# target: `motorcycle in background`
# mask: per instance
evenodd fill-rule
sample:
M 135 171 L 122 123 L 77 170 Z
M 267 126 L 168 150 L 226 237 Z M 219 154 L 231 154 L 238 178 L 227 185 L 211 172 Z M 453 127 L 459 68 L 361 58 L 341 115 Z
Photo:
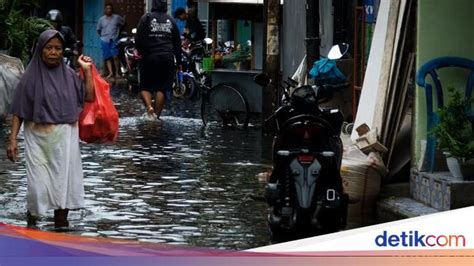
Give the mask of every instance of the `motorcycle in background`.
M 195 97 L 196 95 L 196 91 L 197 87 L 195 79 L 193 73 L 188 70 L 189 71 L 183 71 L 183 68 L 180 68 L 176 73 L 175 81 L 173 85 L 173 96 L 177 98 L 187 98 L 191 99 Z
M 133 92 L 139 92 L 140 77 L 141 57 L 139 54 L 135 44 L 135 35 L 137 30 L 135 27 L 132 31 L 132 35 L 130 36 L 126 33 L 122 33 L 120 37 L 118 42 L 119 56 L 120 66 L 122 75 L 127 81 L 129 85 L 129 89 Z
M 175 82 L 173 86 L 173 94 L 175 97 L 182 98 L 195 99 L 200 95 L 199 90 L 200 84 L 206 84 L 210 81 L 203 68 L 203 61 L 204 57 L 210 56 L 209 47 L 213 42 L 213 40 L 209 38 L 205 38 L 203 42 L 185 43 L 183 46 L 182 59 L 183 67 L 177 71 Z
M 64 49 L 63 57 L 64 63 L 73 69 L 75 69 L 76 66 L 75 66 L 77 58 L 78 57 L 83 46 L 82 42 L 78 41 L 76 41 L 76 43 L 70 49 L 69 47 Z
M 265 198 L 269 206 L 268 223 L 274 239 L 324 234 L 338 231 L 346 226 L 348 195 L 344 193 L 340 171 L 343 148 L 340 136 L 343 119 L 341 112 L 336 109 L 323 109 L 318 105 L 331 99 L 334 90 L 348 86 L 348 83 L 336 83 L 315 80 L 315 85 L 306 85 L 297 87 L 297 82 L 289 78 L 286 82 L 286 87 L 281 86 L 284 94 L 281 106 L 266 121 L 266 125 L 272 127 L 275 133 L 273 147 L 273 171 L 266 187 Z M 327 59 L 332 60 L 339 58 L 331 55 L 336 54 L 341 58 L 347 51 L 349 47 L 345 44 L 335 46 Z M 265 74 L 258 74 L 255 78 L 255 83 L 265 87 L 272 81 Z

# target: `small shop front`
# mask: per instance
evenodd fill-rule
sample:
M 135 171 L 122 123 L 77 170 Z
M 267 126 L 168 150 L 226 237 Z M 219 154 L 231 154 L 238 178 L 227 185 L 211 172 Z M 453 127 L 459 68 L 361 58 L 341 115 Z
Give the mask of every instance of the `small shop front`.
M 263 0 L 201 0 L 198 2 L 209 3 L 209 37 L 213 39 L 212 50 L 212 56 L 213 66 L 211 71 L 212 75 L 212 85 L 216 85 L 222 83 L 227 83 L 239 88 L 245 95 L 249 103 L 251 112 L 260 113 L 262 110 L 262 88 L 253 82 L 254 76 L 262 71 L 263 61 L 263 39 L 264 33 L 263 10 Z

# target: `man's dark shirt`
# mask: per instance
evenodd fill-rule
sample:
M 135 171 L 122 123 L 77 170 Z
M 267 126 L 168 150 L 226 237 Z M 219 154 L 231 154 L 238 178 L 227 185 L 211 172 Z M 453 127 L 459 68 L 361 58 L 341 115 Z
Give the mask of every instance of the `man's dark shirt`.
M 185 27 L 189 29 L 189 31 L 188 36 L 184 36 L 193 42 L 200 41 L 204 39 L 206 35 L 203 27 L 200 21 L 196 18 L 187 18 Z
M 63 36 L 65 40 L 65 47 L 73 49 L 76 42 L 76 38 L 71 28 L 67 26 L 61 26 L 59 30 L 59 31 Z
M 179 31 L 173 18 L 166 14 L 161 12 L 152 12 L 144 15 L 140 20 L 137 28 L 136 41 L 136 45 L 138 50 L 144 59 L 145 60 L 155 60 L 161 58 L 172 58 L 174 54 L 179 66 L 181 63 L 181 42 L 179 34 Z

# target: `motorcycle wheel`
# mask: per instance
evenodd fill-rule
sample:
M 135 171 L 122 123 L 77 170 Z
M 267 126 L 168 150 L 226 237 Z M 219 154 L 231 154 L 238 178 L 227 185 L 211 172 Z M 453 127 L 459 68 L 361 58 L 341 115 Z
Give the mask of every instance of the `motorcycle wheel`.
M 280 228 L 272 228 L 270 227 L 271 238 L 271 242 L 274 244 L 284 242 L 292 241 L 296 240 L 310 237 L 318 235 L 312 231 L 308 228 L 303 227 L 298 229 L 299 230 L 287 231 Z
M 189 99 L 194 99 L 196 96 L 197 92 L 197 88 L 195 80 L 192 77 L 188 76 L 184 76 L 183 78 L 183 82 L 181 82 L 185 85 L 186 89 L 186 97 Z
M 187 88 L 184 82 L 178 83 L 180 82 L 175 82 L 174 86 L 173 87 L 173 96 L 176 98 L 182 98 L 186 95 L 187 91 Z

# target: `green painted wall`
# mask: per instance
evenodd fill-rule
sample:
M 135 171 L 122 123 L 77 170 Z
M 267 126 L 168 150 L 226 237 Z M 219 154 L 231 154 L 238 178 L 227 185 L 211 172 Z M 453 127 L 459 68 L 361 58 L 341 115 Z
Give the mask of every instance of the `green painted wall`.
M 417 48 L 417 69 L 426 62 L 437 57 L 446 56 L 456 56 L 474 59 L 474 0 L 418 0 L 418 7 Z M 426 114 L 425 93 L 422 88 L 417 88 L 415 93 L 416 97 L 415 104 L 414 139 L 415 139 L 412 153 L 415 157 L 413 163 L 417 164 L 420 157 L 420 140 L 426 139 Z M 466 83 L 465 74 L 458 71 L 445 71 L 440 74 L 440 80 L 446 85 L 442 88 L 446 91 L 446 86 L 453 86 L 459 88 L 464 88 Z M 447 97 L 445 92 L 445 102 Z
M 240 20 L 236 22 L 236 33 L 237 35 L 235 39 L 236 43 L 236 45 L 239 44 L 243 45 L 247 43 L 248 40 L 251 40 L 252 28 L 252 22 L 250 21 L 246 21 Z

